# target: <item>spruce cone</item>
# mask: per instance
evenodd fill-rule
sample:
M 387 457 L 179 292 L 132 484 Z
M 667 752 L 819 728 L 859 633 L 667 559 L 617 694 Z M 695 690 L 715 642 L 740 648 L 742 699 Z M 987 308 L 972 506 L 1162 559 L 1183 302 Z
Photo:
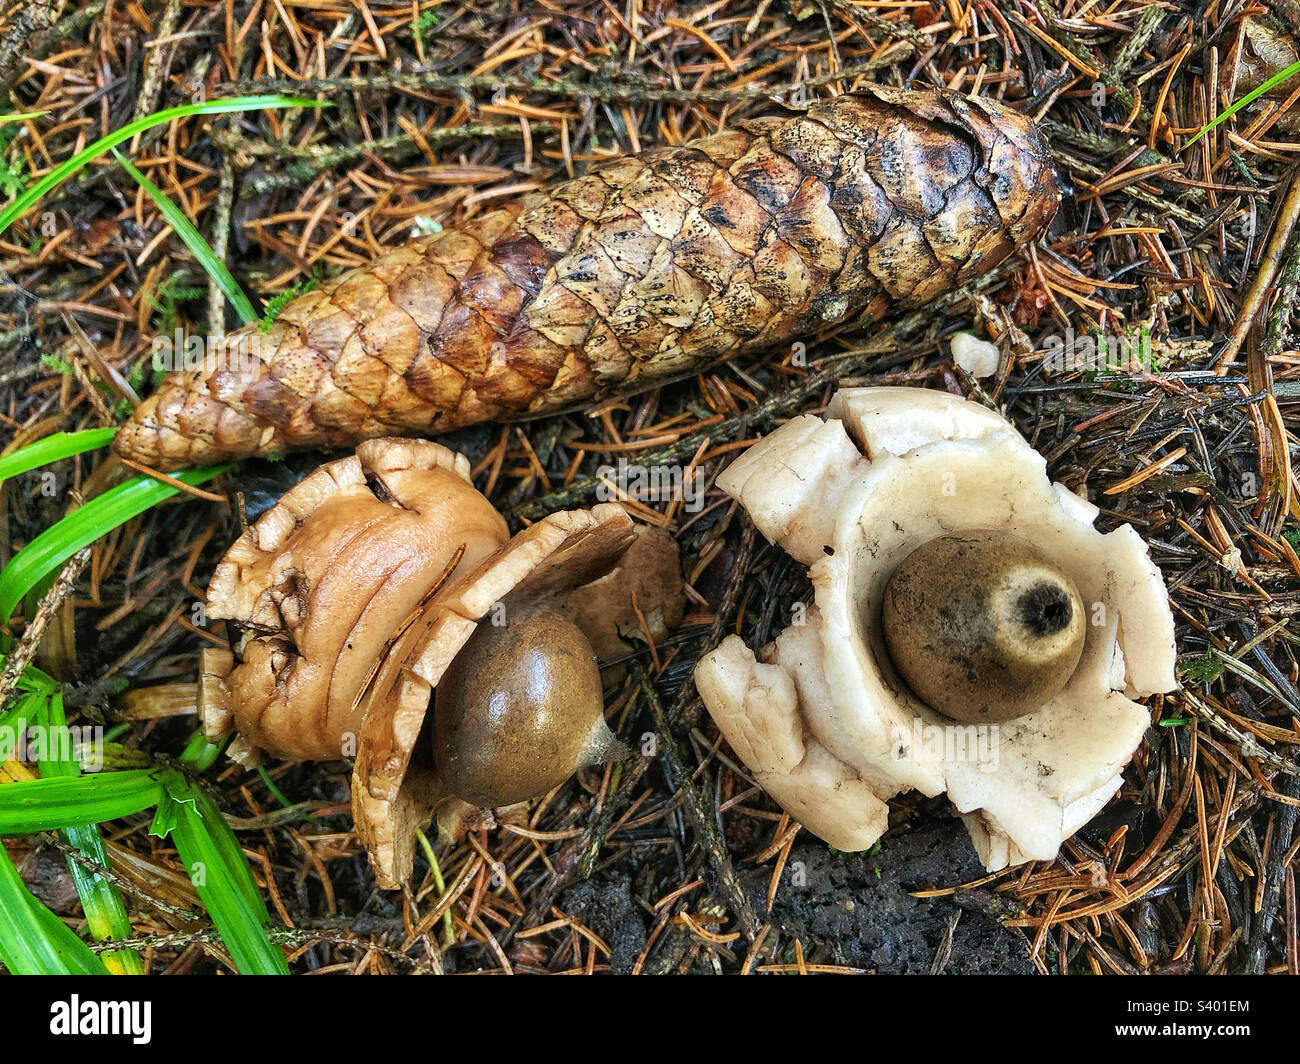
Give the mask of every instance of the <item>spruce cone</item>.
M 171 375 L 138 409 L 116 438 L 118 453 L 162 470 L 295 449 L 340 447 L 378 436 L 438 433 L 485 420 L 535 417 L 698 371 L 718 359 L 773 347 L 856 314 L 871 319 L 895 308 L 916 307 L 988 270 L 1045 229 L 1060 201 L 1047 149 L 1029 120 L 985 99 L 877 87 L 813 104 L 802 116 L 759 119 L 680 147 L 661 148 L 592 165 L 584 176 L 478 216 L 460 228 L 415 241 L 290 302 L 264 336 L 252 327 L 233 337 L 253 349 L 251 365 L 218 363 Z

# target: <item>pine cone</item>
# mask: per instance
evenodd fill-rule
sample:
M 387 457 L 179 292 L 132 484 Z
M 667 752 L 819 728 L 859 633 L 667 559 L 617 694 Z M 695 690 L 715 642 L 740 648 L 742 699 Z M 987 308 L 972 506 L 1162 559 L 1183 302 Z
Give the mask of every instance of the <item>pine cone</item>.
M 486 420 L 539 416 L 697 371 L 719 359 L 778 346 L 854 315 L 870 320 L 896 308 L 918 307 L 994 266 L 1046 229 L 1060 201 L 1047 150 L 1030 120 L 985 99 L 877 87 L 813 104 L 802 116 L 759 119 L 699 140 L 594 164 L 583 176 L 474 218 L 462 227 L 407 244 L 288 303 L 265 335 L 252 326 L 228 338 L 256 356 L 172 374 L 137 410 L 116 438 L 118 453 L 162 470 L 296 449 L 343 447 L 376 436 L 443 432 Z

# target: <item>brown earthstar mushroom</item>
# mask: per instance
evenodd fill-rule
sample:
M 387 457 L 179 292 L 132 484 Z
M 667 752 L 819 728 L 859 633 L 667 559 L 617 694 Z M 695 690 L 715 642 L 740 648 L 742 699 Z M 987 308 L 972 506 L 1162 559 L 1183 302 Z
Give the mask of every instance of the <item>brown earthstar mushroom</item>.
M 636 526 L 616 503 L 550 515 L 513 537 L 487 499 L 472 486 L 466 458 L 428 440 L 380 439 L 362 442 L 354 456 L 325 464 L 288 492 L 235 542 L 214 573 L 208 593 L 209 617 L 231 619 L 243 630 L 238 663 L 226 651 L 204 653 L 198 706 L 210 739 L 237 732 L 229 753 L 248 765 L 265 753 L 288 759 L 321 760 L 354 757 L 352 799 L 355 823 L 383 888 L 396 889 L 410 877 L 415 839 L 440 805 L 440 823 L 462 820 L 478 802 L 511 803 L 544 794 L 592 759 L 613 756 L 619 748 L 604 722 L 596 656 L 624 653 L 638 640 L 659 640 L 682 618 L 683 590 L 674 541 L 662 530 Z M 437 765 L 431 705 L 435 716 L 478 722 L 449 747 L 475 762 L 493 786 L 483 786 L 459 764 Z M 537 758 L 530 762 L 520 738 L 531 730 Z M 494 718 L 491 701 L 506 698 L 512 711 Z M 469 739 L 492 744 L 489 750 L 470 749 Z

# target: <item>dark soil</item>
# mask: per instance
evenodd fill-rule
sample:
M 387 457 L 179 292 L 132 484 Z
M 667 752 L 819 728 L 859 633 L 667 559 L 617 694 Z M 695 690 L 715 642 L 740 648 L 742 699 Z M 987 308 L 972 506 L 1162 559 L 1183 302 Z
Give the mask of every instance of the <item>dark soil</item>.
M 1004 926 L 997 917 L 1015 915 L 1015 905 L 988 890 L 977 888 L 938 898 L 916 898 L 913 892 L 979 879 L 982 872 L 961 822 L 954 818 L 921 825 L 884 839 L 876 853 L 841 855 L 815 840 L 795 843 L 770 915 L 774 924 L 793 939 L 815 944 L 836 963 L 880 974 L 1028 974 L 1034 970 L 1024 936 Z M 767 889 L 767 878 L 759 871 L 744 878 L 757 905 Z

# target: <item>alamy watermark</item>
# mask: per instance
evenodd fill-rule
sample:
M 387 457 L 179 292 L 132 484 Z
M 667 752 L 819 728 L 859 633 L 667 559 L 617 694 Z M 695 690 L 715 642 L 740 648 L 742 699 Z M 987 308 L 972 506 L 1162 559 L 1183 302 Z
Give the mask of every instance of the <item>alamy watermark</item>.
M 999 762 L 1000 728 L 997 724 L 959 724 L 943 725 L 926 723 L 919 716 L 913 719 L 911 742 L 907 756 L 913 760 L 922 758 L 953 763 L 973 763 L 982 772 L 991 773 L 997 770 Z
M 615 465 L 603 465 L 595 472 L 599 480 L 595 494 L 600 501 L 615 501 L 629 499 L 641 502 L 657 502 L 668 501 L 681 502 L 684 512 L 697 513 L 703 508 L 705 496 L 704 477 L 701 469 L 674 465 L 647 466 L 630 463 L 621 457 Z
M 48 727 L 35 725 L 19 730 L 6 724 L 0 727 L 0 751 L 19 761 L 31 762 L 50 761 L 78 761 L 85 772 L 97 772 L 104 768 L 104 728 L 100 726 L 60 726 Z
M 156 336 L 152 343 L 152 366 L 158 372 L 198 371 L 206 375 L 220 370 L 244 376 L 255 376 L 262 363 L 260 356 L 261 337 L 259 333 L 236 333 L 222 337 L 202 336 L 177 328 L 173 336 Z
M 151 1001 L 82 999 L 78 994 L 72 994 L 68 1000 L 57 1000 L 51 1003 L 49 1030 L 53 1036 L 107 1036 L 130 1037 L 134 1044 L 142 1045 L 151 1042 L 152 1006 Z
M 1131 374 L 1156 372 L 1151 336 L 1146 325 L 1118 334 L 1110 334 L 1102 332 L 1079 334 L 1071 327 L 1062 334 L 1051 334 L 1044 339 L 1043 367 L 1055 372 L 1088 371 L 1111 374 Z

